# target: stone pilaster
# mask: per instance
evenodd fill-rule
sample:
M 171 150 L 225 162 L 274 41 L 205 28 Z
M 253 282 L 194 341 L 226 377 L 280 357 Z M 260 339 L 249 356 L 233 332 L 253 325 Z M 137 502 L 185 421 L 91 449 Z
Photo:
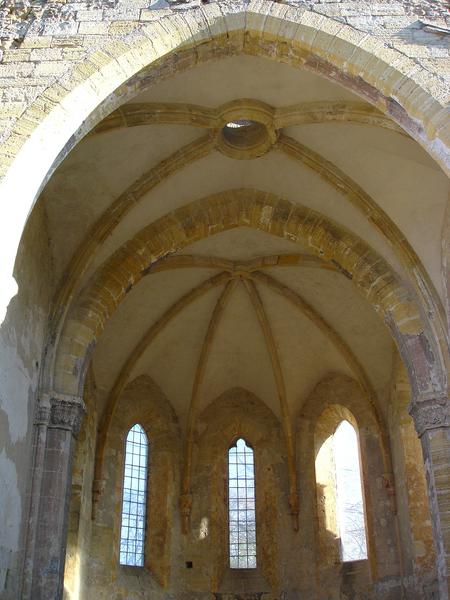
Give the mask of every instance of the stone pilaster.
M 79 397 L 50 394 L 39 401 L 35 422 L 36 431 L 30 505 L 30 519 L 26 553 L 23 595 L 23 600 L 62 600 L 68 509 L 70 494 L 71 473 L 75 442 L 85 410 L 83 400 Z
M 410 405 L 410 413 L 414 420 L 422 445 L 430 505 L 432 523 L 437 555 L 437 566 L 439 585 L 439 600 L 449 600 L 450 596 L 450 454 L 450 400 L 445 396 L 417 399 Z

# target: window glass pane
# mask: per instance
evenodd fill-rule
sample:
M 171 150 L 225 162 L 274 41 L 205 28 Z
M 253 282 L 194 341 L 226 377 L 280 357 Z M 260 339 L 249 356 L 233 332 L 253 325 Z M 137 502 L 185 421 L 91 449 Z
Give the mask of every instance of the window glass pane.
M 348 421 L 343 421 L 337 429 L 333 437 L 333 446 L 336 469 L 337 507 L 342 556 L 343 561 L 350 561 L 367 559 L 367 551 L 364 508 L 362 493 L 358 441 L 356 431 Z
M 256 568 L 256 537 L 255 492 L 253 450 L 247 446 L 243 439 L 239 439 L 233 447 L 229 449 L 229 560 L 230 568 Z
M 148 454 L 148 441 L 144 429 L 137 423 L 128 432 L 125 449 L 125 462 L 123 486 L 122 518 L 120 544 L 120 564 L 135 566 L 143 566 L 144 560 L 145 521 L 146 509 Z

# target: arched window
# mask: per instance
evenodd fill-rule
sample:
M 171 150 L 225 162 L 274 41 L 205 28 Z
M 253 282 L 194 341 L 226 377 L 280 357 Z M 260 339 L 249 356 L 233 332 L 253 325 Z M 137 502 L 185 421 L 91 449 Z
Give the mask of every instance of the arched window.
M 123 482 L 122 514 L 120 544 L 120 564 L 134 566 L 144 566 L 144 552 L 148 466 L 148 441 L 145 431 L 139 424 L 135 424 L 129 431 L 126 439 L 125 452 L 125 462 Z
M 367 559 L 367 550 L 364 509 L 361 480 L 358 441 L 356 431 L 348 421 L 343 420 L 337 428 L 333 437 L 333 450 L 336 473 L 336 489 L 338 522 L 341 542 L 341 557 L 344 562 L 358 560 Z
M 228 454 L 229 474 L 228 485 L 229 507 L 229 560 L 230 568 L 256 568 L 256 531 L 254 457 L 253 451 L 243 439 L 238 439 L 235 445 L 230 448 Z

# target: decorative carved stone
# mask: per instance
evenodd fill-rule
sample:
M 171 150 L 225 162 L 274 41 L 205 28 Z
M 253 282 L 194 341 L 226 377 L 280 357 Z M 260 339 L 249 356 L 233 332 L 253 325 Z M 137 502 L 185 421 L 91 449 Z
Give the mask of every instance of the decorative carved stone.
M 79 432 L 81 425 L 82 419 L 86 411 L 85 405 L 81 397 L 74 396 L 51 395 L 51 410 L 49 427 L 52 427 L 69 430 L 76 436 Z
M 429 398 L 422 400 L 416 400 L 409 405 L 409 412 L 413 419 L 419 436 L 420 437 L 428 430 L 447 427 L 450 427 L 450 400 L 446 397 L 439 397 L 435 398 Z

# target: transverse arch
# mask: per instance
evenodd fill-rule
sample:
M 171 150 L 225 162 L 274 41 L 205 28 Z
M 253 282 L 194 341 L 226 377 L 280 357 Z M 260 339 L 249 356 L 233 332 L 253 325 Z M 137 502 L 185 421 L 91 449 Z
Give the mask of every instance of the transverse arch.
M 62 393 L 77 394 L 81 392 L 90 355 L 110 316 L 133 286 L 149 273 L 153 264 L 175 251 L 180 250 L 199 240 L 229 229 L 240 227 L 250 227 L 298 243 L 312 251 L 316 256 L 331 263 L 355 284 L 361 295 L 367 299 L 389 327 L 406 364 L 415 396 L 438 392 L 446 387 L 445 365 L 447 355 L 443 339 L 436 340 L 433 326 L 412 290 L 408 289 L 384 259 L 372 250 L 363 240 L 319 213 L 264 191 L 243 188 L 225 191 L 191 203 L 168 214 L 145 228 L 113 254 L 97 272 L 89 286 L 83 291 L 68 317 L 60 341 L 52 386 Z

